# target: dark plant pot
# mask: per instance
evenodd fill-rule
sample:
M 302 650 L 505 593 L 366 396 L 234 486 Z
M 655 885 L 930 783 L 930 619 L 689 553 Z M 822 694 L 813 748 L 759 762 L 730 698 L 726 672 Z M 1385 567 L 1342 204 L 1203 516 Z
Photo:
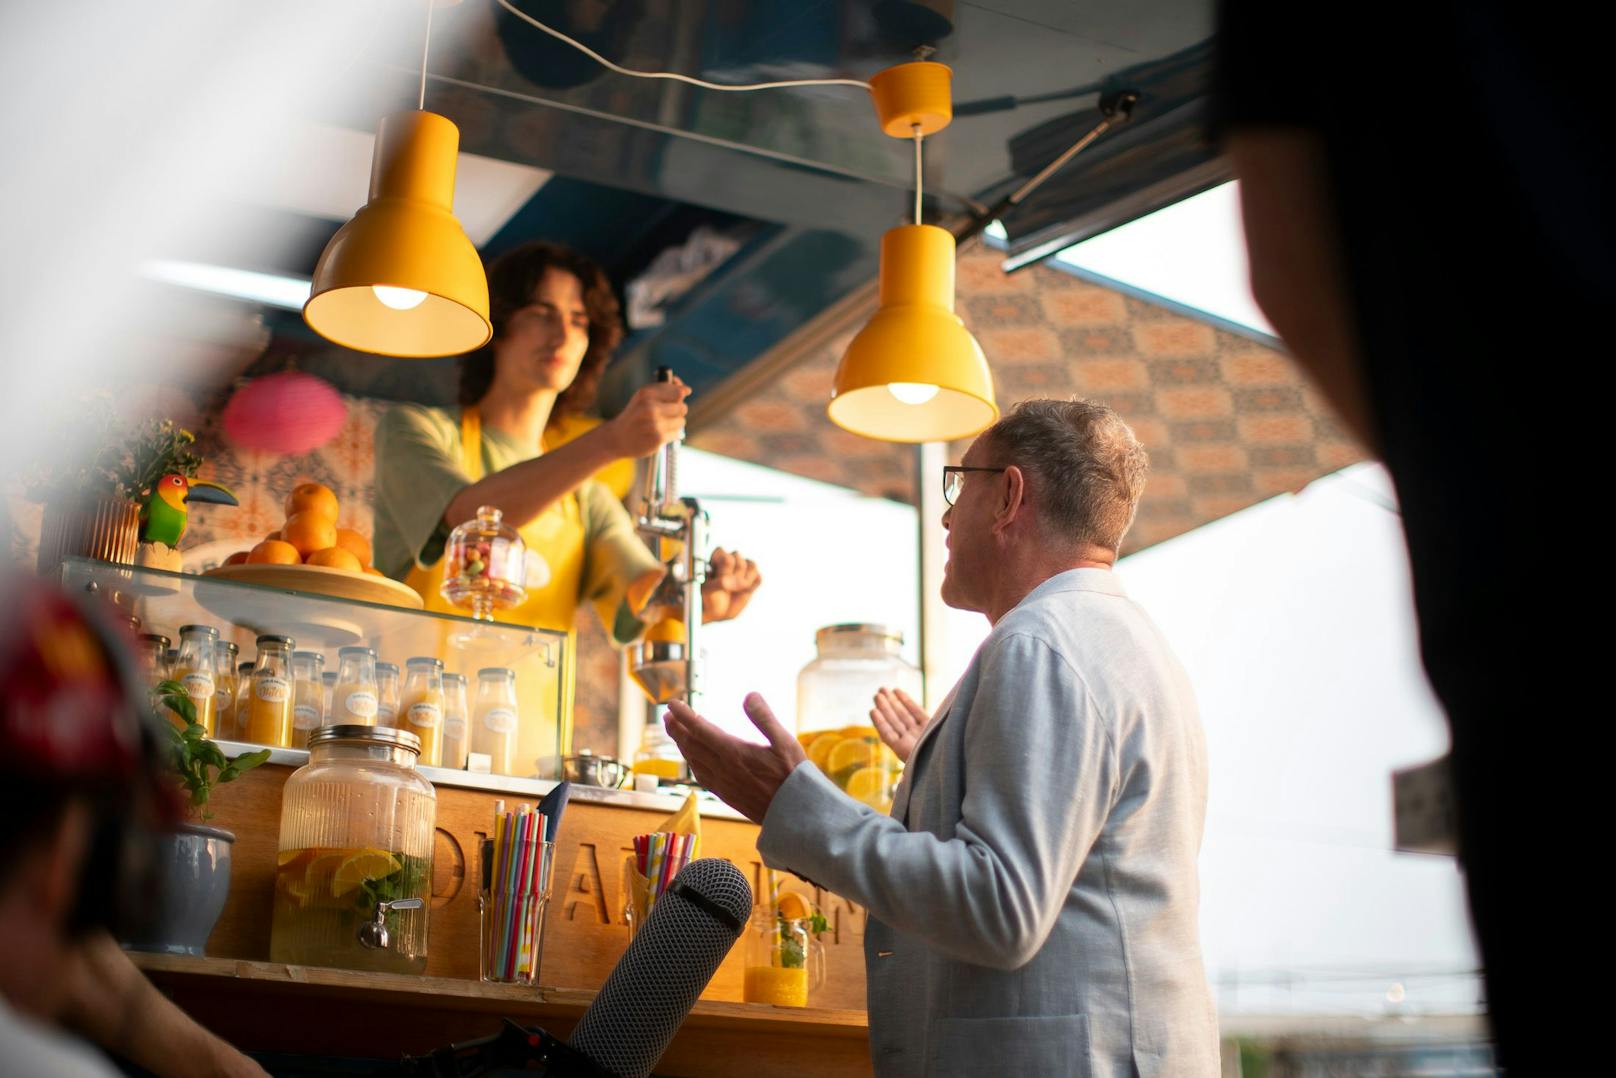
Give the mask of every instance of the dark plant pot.
M 202 956 L 207 940 L 221 912 L 229 891 L 231 847 L 236 837 L 228 831 L 198 824 L 184 824 L 160 841 L 158 851 L 161 884 L 157 907 L 145 926 L 125 939 L 124 945 L 135 950 Z
M 81 500 L 68 500 L 47 503 L 43 517 L 37 567 L 41 575 L 53 575 L 65 557 L 80 556 L 116 563 L 133 564 L 136 559 L 139 535 L 139 504 L 126 499 L 111 497 L 100 497 Z

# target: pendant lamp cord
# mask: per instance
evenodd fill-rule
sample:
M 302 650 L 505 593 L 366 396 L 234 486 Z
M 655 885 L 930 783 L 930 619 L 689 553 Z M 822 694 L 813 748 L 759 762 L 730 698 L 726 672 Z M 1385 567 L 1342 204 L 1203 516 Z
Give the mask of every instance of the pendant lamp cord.
M 436 0 L 426 0 L 427 14 L 425 38 L 423 44 L 423 56 L 421 66 L 418 107 L 423 112 L 427 77 L 427 66 L 431 35 L 433 14 Z
M 922 199 L 923 183 L 922 144 L 923 138 L 920 124 L 915 122 L 912 126 L 914 145 L 915 181 L 914 223 L 918 225 L 922 223 Z
M 674 72 L 642 71 L 625 68 L 614 63 L 585 45 L 520 10 L 509 0 L 496 0 L 500 7 L 520 20 L 569 45 L 611 71 L 631 77 L 672 80 L 707 89 L 734 92 L 742 92 L 802 86 L 853 86 L 868 90 L 870 84 L 860 80 L 835 78 L 829 79 L 807 79 L 745 84 L 726 84 L 714 83 Z

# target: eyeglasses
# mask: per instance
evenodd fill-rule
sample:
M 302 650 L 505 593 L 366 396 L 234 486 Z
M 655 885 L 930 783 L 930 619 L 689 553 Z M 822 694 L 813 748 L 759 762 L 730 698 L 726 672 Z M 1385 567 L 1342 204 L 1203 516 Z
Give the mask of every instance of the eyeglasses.
M 1005 467 L 992 468 L 986 467 L 952 466 L 944 466 L 943 471 L 943 491 L 946 505 L 953 506 L 963 484 L 965 473 L 977 472 L 997 473 L 1007 471 Z

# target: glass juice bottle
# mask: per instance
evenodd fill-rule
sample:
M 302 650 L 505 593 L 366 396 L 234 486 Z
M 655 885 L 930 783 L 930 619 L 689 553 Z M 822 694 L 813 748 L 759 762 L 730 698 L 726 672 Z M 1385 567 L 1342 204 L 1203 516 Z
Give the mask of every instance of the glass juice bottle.
M 445 700 L 442 682 L 442 661 L 429 657 L 413 657 L 406 661 L 406 680 L 403 691 L 400 728 L 416 735 L 420 741 L 419 765 L 439 766 L 441 759 L 442 737 Z
M 376 725 L 399 729 L 400 725 L 398 719 L 401 697 L 400 688 L 400 671 L 396 664 L 388 662 L 377 662 L 375 666 L 377 687 L 378 707 Z
M 325 657 L 320 653 L 306 650 L 293 652 L 291 667 L 294 685 L 293 730 L 294 747 L 305 747 L 311 734 L 321 726 L 324 717 L 322 676 Z
M 292 637 L 266 634 L 257 638 L 257 657 L 244 693 L 246 699 L 240 723 L 242 740 L 269 746 L 290 747 L 292 743 L 293 686 L 290 667 L 292 649 L 296 645 Z
M 180 632 L 181 643 L 172 676 L 182 684 L 195 707 L 197 722 L 211 739 L 216 733 L 216 717 L 214 708 L 217 630 L 210 626 L 192 624 L 182 626 Z M 177 727 L 182 725 L 177 715 L 171 715 L 171 719 Z
M 332 711 L 327 725 L 347 725 L 352 724 L 375 725 L 379 706 L 375 672 L 375 651 L 362 645 L 339 648 L 339 665 L 337 683 L 333 691 Z
M 235 703 L 238 690 L 237 664 L 239 656 L 239 646 L 233 642 L 220 640 L 216 646 L 215 692 L 214 701 L 217 737 L 235 739 L 238 733 L 235 711 Z
M 471 724 L 469 752 L 487 755 L 490 759 L 490 770 L 497 774 L 514 774 L 518 721 L 518 706 L 515 687 L 515 672 L 507 668 L 484 668 L 479 671 L 476 704 Z
M 326 671 L 321 674 L 322 690 L 322 725 L 333 725 L 333 704 L 337 675 L 336 671 Z
M 443 673 L 442 680 L 445 702 L 440 766 L 453 769 L 464 769 L 467 763 L 468 743 L 468 705 L 467 680 L 462 673 Z
M 136 659 L 138 668 L 149 690 L 154 691 L 159 683 L 168 677 L 166 654 L 171 642 L 167 636 L 153 633 L 139 635 Z
M 288 778 L 282 794 L 277 867 L 273 894 L 270 957 L 275 962 L 419 975 L 426 969 L 435 817 L 435 790 L 416 769 L 417 739 L 409 732 L 369 725 L 341 724 L 318 728 L 309 741 L 309 762 Z M 410 903 L 404 908 L 390 908 L 401 900 Z

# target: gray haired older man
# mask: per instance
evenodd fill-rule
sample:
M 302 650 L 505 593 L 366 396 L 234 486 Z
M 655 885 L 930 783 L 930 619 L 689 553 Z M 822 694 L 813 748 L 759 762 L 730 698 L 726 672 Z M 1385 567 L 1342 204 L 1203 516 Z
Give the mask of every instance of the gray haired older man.
M 1202 832 L 1206 778 L 1203 736 L 1189 683 L 1159 632 L 1110 571 L 1145 484 L 1147 456 L 1121 418 L 1098 402 L 1041 400 L 1024 402 L 978 438 L 945 480 L 949 553 L 941 595 L 950 606 L 985 613 L 993 628 L 962 677 L 916 740 L 890 817 L 846 797 L 814 767 L 756 693 L 744 707 L 769 744 L 760 746 L 727 735 L 681 704 L 672 705 L 667 725 L 700 780 L 762 827 L 758 848 L 769 865 L 792 870 L 869 909 L 865 940 L 872 1058 L 880 1075 L 1210 1076 L 1219 1073 L 1216 1024 L 1198 942 L 1196 860 Z

